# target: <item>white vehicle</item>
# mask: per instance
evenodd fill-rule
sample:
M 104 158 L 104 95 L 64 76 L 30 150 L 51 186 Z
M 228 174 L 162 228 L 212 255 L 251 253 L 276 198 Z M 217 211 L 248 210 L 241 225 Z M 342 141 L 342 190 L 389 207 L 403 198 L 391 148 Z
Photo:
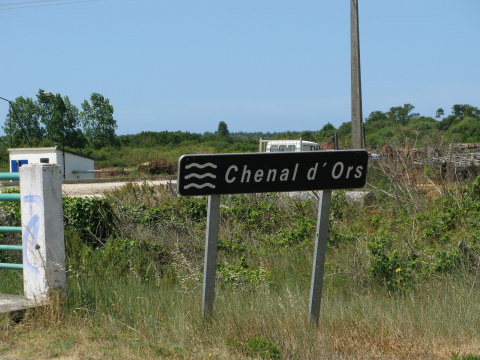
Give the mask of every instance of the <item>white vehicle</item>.
M 320 151 L 320 144 L 313 142 L 301 140 L 271 140 L 267 142 L 265 152 L 288 152 L 309 151 Z

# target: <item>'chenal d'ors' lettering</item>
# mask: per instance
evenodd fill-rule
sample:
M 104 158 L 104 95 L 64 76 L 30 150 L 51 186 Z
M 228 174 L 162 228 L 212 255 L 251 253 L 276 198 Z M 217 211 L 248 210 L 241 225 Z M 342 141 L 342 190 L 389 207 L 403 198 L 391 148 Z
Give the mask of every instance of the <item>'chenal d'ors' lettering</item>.
M 185 155 L 180 158 L 177 184 L 180 194 L 188 196 L 223 194 L 299 191 L 309 191 L 329 189 L 346 189 L 359 188 L 365 186 L 368 163 L 368 153 L 363 150 L 340 150 L 338 151 L 298 152 L 284 153 L 210 154 Z
M 244 165 L 241 169 L 236 165 L 232 165 L 228 167 L 225 173 L 225 182 L 231 184 L 236 182 L 245 183 L 253 182 L 257 183 L 264 182 L 274 182 L 278 181 L 283 182 L 293 182 L 296 180 L 299 167 L 299 163 L 297 163 L 292 167 L 287 167 L 279 169 L 275 168 L 267 169 L 259 169 L 253 170 L 249 169 L 248 165 Z M 347 166 L 342 162 L 336 162 L 332 167 L 330 177 L 336 180 L 343 178 L 344 179 L 349 179 L 353 178 L 358 179 L 363 176 L 364 167 L 360 165 L 358 166 Z M 314 166 L 310 167 L 306 174 L 306 179 L 312 181 L 316 179 L 319 166 L 318 161 Z M 324 167 L 328 164 L 325 162 L 322 167 Z

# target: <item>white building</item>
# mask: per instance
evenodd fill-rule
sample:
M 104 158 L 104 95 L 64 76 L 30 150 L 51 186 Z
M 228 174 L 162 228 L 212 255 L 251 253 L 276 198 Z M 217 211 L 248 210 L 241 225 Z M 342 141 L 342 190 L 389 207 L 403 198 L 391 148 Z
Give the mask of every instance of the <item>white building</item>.
M 63 152 L 58 146 L 53 147 L 33 148 L 12 148 L 8 149 L 9 155 L 10 172 L 18 172 L 19 167 L 25 164 L 30 164 L 47 163 L 60 165 L 63 178 L 67 180 L 82 179 L 94 179 L 94 160 L 90 158 L 67 151 Z
M 266 147 L 265 152 L 288 152 L 309 151 L 320 151 L 320 144 L 313 142 L 302 140 L 271 140 L 266 142 Z

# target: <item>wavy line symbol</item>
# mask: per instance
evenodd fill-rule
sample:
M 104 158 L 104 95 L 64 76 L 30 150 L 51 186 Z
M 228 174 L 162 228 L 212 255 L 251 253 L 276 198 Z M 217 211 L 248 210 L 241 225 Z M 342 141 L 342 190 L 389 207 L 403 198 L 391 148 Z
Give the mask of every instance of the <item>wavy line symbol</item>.
M 185 176 L 184 179 L 189 179 L 193 177 L 193 178 L 202 179 L 206 177 L 209 177 L 215 179 L 216 177 L 215 175 L 211 173 L 199 174 L 195 173 L 191 173 L 191 174 Z
M 217 168 L 217 165 L 214 164 L 209 162 L 209 163 L 202 164 L 194 163 L 189 164 L 185 166 L 185 169 L 189 169 L 194 167 L 202 169 L 206 167 L 211 167 L 215 169 Z
M 209 183 L 205 183 L 200 185 L 195 183 L 191 183 L 189 184 L 184 186 L 184 189 L 187 189 L 193 187 L 199 189 L 201 189 L 205 187 L 209 187 L 213 189 L 216 187 L 213 184 Z

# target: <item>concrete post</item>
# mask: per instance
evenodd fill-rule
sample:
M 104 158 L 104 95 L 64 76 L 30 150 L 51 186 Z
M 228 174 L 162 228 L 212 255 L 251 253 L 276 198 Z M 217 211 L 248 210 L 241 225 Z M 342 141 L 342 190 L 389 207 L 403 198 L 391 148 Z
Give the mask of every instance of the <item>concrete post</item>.
M 20 176 L 21 215 L 22 225 L 23 267 L 25 297 L 38 302 L 44 302 L 54 293 L 66 291 L 65 245 L 64 236 L 61 179 L 61 167 L 54 164 L 32 164 L 23 166 L 19 169 Z

